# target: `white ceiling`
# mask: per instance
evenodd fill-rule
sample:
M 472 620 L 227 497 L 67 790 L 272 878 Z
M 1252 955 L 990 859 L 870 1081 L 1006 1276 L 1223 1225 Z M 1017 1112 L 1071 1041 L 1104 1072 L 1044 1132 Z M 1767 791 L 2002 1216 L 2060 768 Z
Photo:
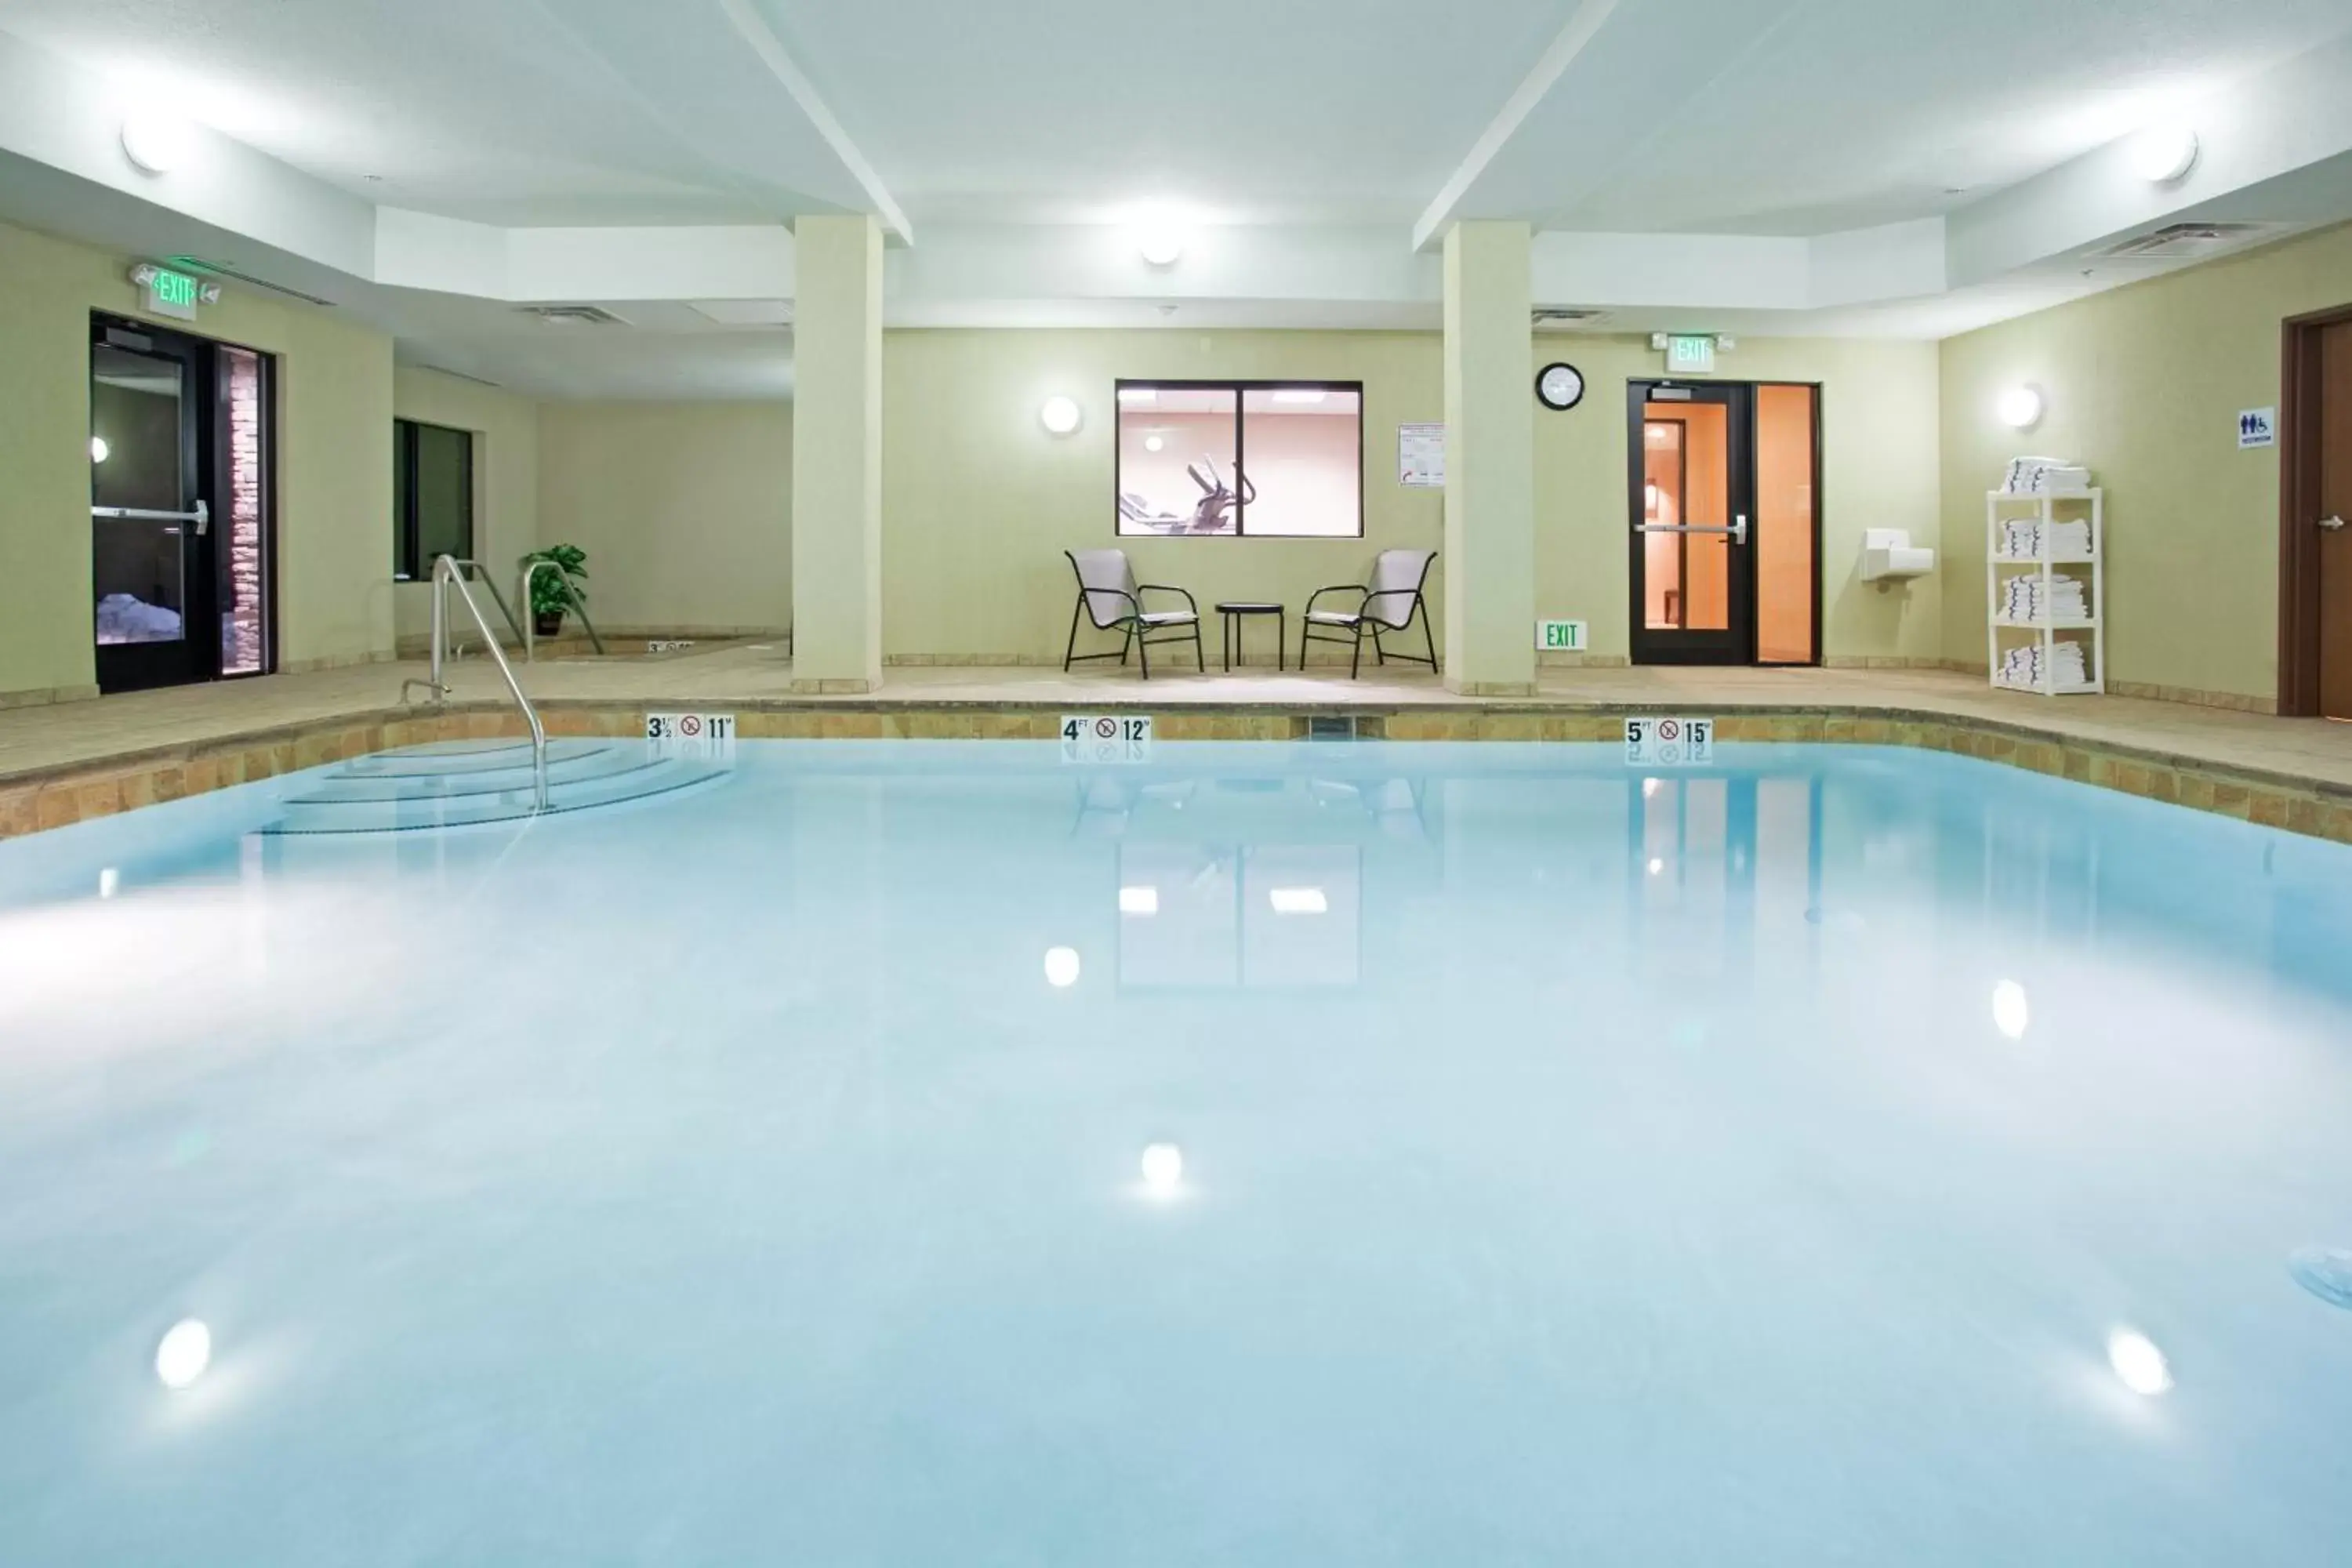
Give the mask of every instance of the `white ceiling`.
M 1942 336 L 2147 274 L 2088 260 L 2106 239 L 2182 217 L 2239 216 L 2293 229 L 2352 216 L 2352 0 L 0 0 L 0 215 L 137 255 L 204 254 L 321 297 L 395 333 L 402 356 L 550 396 L 775 396 L 791 385 L 792 217 L 825 211 L 879 211 L 893 233 L 886 318 L 893 327 L 1433 328 L 1442 292 L 1437 258 L 1414 239 L 1459 216 L 1509 216 L 1537 226 L 1537 303 L 1604 309 L 1593 330 Z M 208 125 L 194 169 L 161 180 L 129 169 L 116 136 L 125 110 L 151 100 Z M 2181 110 L 2210 137 L 2192 175 L 2160 190 L 2132 175 L 2117 137 Z M 1127 222 L 1150 204 L 1187 215 L 1181 264 L 1145 267 Z M 515 301 L 606 302 L 627 328 L 554 330 L 520 315 Z

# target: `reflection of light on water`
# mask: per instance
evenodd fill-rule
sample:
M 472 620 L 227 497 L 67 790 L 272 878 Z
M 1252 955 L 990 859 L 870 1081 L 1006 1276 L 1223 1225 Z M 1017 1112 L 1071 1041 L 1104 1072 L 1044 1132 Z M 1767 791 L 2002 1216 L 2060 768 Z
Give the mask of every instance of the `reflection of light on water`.
M 2166 1357 L 2158 1347 L 2137 1330 L 2118 1329 L 2110 1333 L 2107 1348 L 2110 1365 L 2126 1387 L 2140 1394 L 2153 1396 L 2167 1393 L 2174 1384 Z
M 1269 889 L 1269 902 L 1276 913 L 1287 915 L 1305 914 L 1319 915 L 1328 912 L 1328 906 L 1327 895 L 1321 888 L 1276 888 Z
M 188 1388 L 205 1373 L 210 1363 L 212 1345 L 208 1327 L 193 1318 L 175 1324 L 163 1336 L 156 1350 L 154 1363 L 157 1375 L 165 1386 L 177 1391 Z
M 1647 862 L 1647 871 L 1650 876 L 1654 877 L 1662 876 L 1665 868 L 1665 864 L 1663 858 L 1654 858 Z
M 1066 988 L 1075 984 L 1079 976 L 1081 966 L 1079 955 L 1075 950 L 1066 946 L 1058 946 L 1048 950 L 1045 957 L 1044 971 L 1048 983 L 1057 988 Z
M 2290 1259 L 2290 1272 L 2298 1284 L 2322 1300 L 2338 1308 L 2352 1309 L 2352 1250 L 2310 1245 L 2296 1251 Z
M 2028 1000 L 2024 988 L 2015 981 L 2003 980 L 1997 984 L 1992 994 L 1992 1016 L 1997 1028 L 2010 1039 L 2021 1039 L 2027 1031 L 2030 1021 Z
M 120 876 L 118 868 L 110 867 L 100 869 L 98 885 L 100 899 L 110 900 L 115 897 L 120 886 Z
M 1144 916 L 1155 915 L 1159 909 L 1158 889 L 1153 886 L 1126 886 L 1119 889 L 1118 906 L 1123 914 Z
M 1645 799 L 1654 797 L 1660 786 L 1660 781 L 1655 778 L 1647 778 L 1643 781 L 1642 793 Z
M 1173 1143 L 1150 1144 L 1143 1152 L 1140 1163 L 1141 1175 L 1147 1190 L 1154 1194 L 1162 1196 L 1173 1194 L 1182 1185 L 1183 1158 L 1181 1149 Z

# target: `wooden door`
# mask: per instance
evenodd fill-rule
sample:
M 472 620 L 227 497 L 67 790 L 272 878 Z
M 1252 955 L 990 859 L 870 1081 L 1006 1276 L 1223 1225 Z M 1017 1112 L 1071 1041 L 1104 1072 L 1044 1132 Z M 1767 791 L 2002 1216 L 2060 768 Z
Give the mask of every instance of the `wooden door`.
M 2319 704 L 2323 716 L 2352 722 L 2352 321 L 2341 321 L 2321 329 L 2318 334 L 2316 433 L 2318 437 L 2316 515 L 2305 522 L 2319 531 L 2318 565 Z

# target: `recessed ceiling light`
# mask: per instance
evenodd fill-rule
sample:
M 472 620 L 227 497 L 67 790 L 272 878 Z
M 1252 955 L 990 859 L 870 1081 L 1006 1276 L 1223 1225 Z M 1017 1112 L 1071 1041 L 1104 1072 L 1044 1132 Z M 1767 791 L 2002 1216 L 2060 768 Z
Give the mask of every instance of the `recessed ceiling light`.
M 123 121 L 120 136 L 125 154 L 137 168 L 151 174 L 169 174 L 184 159 L 190 136 L 185 122 L 172 115 L 149 108 L 132 111 Z
M 1120 388 L 1117 395 L 1118 403 L 1123 405 L 1149 405 L 1156 404 L 1158 393 L 1154 388 L 1131 386 Z
M 2183 178 L 2194 165 L 2200 154 L 2200 142 L 2195 132 L 2184 125 L 2154 126 L 2135 138 L 2131 147 L 2132 169 L 2142 178 L 2153 184 L 2168 184 Z
M 1326 401 L 1327 393 L 1321 389 L 1300 388 L 1280 388 L 1272 393 L 1272 401 L 1278 405 L 1303 406 L 1319 405 Z

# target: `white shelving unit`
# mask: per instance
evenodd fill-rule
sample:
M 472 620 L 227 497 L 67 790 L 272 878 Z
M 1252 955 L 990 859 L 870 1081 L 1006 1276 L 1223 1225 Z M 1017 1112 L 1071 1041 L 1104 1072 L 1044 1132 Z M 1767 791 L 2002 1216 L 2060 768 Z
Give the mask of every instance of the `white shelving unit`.
M 2103 489 L 2023 494 L 1991 491 L 1987 495 L 1988 669 L 1994 688 L 2047 696 L 2101 693 L 2105 690 L 2104 573 L 2105 552 Z M 1999 614 L 2011 579 L 2038 574 L 2044 584 L 2043 601 L 2049 602 L 2049 582 L 2068 567 L 2088 569 L 2087 617 L 2036 621 L 2011 620 Z M 2038 684 L 2014 683 L 2001 679 L 2002 656 L 2021 638 L 2039 638 L 2043 650 L 2043 676 Z M 2061 640 L 2084 640 L 2088 679 L 2081 683 L 2057 683 L 2054 673 L 2054 649 Z M 2088 553 L 2053 554 L 2048 548 L 2053 522 L 2088 521 L 2092 544 Z M 2032 555 L 2005 555 L 2000 550 L 2005 523 L 2036 521 L 2043 549 Z

